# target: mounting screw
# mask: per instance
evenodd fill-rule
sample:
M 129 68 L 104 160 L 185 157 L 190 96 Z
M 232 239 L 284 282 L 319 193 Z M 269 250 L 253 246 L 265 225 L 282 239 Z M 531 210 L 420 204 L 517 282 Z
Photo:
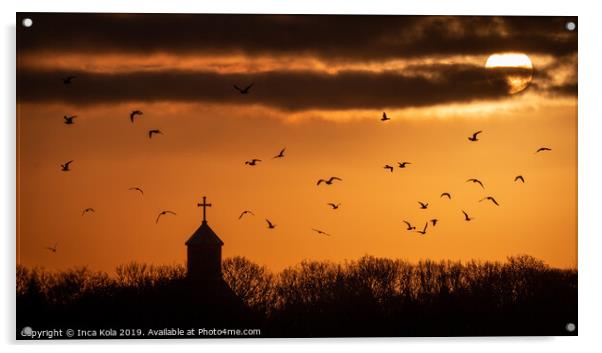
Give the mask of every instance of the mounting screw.
M 27 28 L 32 26 L 33 24 L 33 22 L 31 18 L 24 18 L 22 21 L 22 25 Z
M 28 337 L 32 335 L 32 331 L 33 331 L 31 327 L 27 326 L 21 330 L 21 336 Z
M 569 332 L 574 332 L 576 328 L 576 325 L 573 323 L 567 323 L 565 327 L 565 329 Z
M 570 21 L 565 24 L 565 28 L 569 31 L 572 31 L 576 29 L 576 25 L 575 22 Z

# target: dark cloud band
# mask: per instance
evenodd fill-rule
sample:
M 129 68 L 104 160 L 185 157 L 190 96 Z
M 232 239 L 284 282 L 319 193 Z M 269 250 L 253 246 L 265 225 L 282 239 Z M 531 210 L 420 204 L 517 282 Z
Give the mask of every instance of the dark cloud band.
M 498 71 L 495 76 L 485 68 L 468 65 L 428 65 L 408 68 L 405 72 L 389 72 L 377 73 L 361 71 L 345 71 L 335 75 L 312 71 L 283 71 L 259 73 L 254 75 L 224 74 L 209 72 L 166 71 L 162 72 L 138 72 L 123 74 L 96 74 L 85 72 L 68 73 L 62 72 L 20 70 L 17 75 L 17 100 L 24 102 L 61 102 L 75 104 L 94 104 L 136 101 L 155 101 L 206 102 L 236 104 L 259 104 L 285 110 L 332 109 L 370 109 L 416 107 L 476 100 L 507 98 L 508 86 Z M 233 84 L 244 86 L 254 81 L 250 94 L 242 95 L 233 88 Z M 69 75 L 77 76 L 70 85 L 64 85 L 61 78 Z M 557 88 L 554 93 L 571 93 Z
M 164 52 L 178 54 L 244 53 L 248 55 L 309 55 L 328 60 L 381 60 L 436 55 L 456 55 L 487 54 L 503 51 L 518 51 L 559 56 L 577 53 L 577 33 L 565 30 L 567 20 L 578 21 L 572 17 L 480 17 L 335 15 L 200 15 L 178 14 L 28 14 L 17 14 L 19 24 L 22 17 L 34 17 L 35 25 L 30 28 L 19 27 L 17 45 L 21 52 L 90 53 L 149 53 Z

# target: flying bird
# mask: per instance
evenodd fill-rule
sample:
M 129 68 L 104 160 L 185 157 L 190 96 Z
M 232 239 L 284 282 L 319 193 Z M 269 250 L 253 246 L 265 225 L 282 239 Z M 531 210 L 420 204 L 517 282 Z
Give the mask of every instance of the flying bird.
M 245 165 L 254 166 L 259 162 L 262 160 L 259 159 L 253 159 L 249 161 L 245 161 Z
M 383 112 L 382 116 L 381 121 L 386 121 L 391 119 L 387 116 L 386 112 Z
M 50 251 L 54 253 L 56 253 L 57 249 L 57 247 L 58 243 L 55 243 L 53 247 L 49 246 L 45 247 L 45 249 Z
M 238 219 L 240 220 L 244 215 L 249 214 L 255 216 L 255 215 L 252 211 L 246 210 L 244 211 L 240 214 L 240 215 Z
M 413 163 L 407 162 L 398 162 L 399 169 L 400 168 L 406 168 L 406 165 L 411 164 Z
M 469 217 L 469 216 L 463 209 L 462 211 L 463 215 L 464 213 L 465 221 L 470 221 L 474 218 Z
M 130 113 L 130 119 L 132 123 L 134 123 L 134 119 L 135 119 L 137 115 L 143 115 L 143 112 L 139 110 L 135 110 Z
M 417 232 L 423 235 L 427 234 L 426 233 L 426 231 L 428 224 L 428 222 L 426 222 L 424 227 L 423 230 L 417 230 Z
M 339 208 L 341 204 L 339 202 L 338 204 L 332 203 L 328 203 L 328 205 L 332 207 L 333 210 L 335 210 Z
M 468 141 L 469 139 L 470 141 L 475 142 L 479 140 L 477 137 L 478 134 L 482 133 L 482 131 L 477 131 L 472 134 L 472 136 L 468 137 Z
M 388 165 L 386 165 L 382 168 L 390 170 L 390 172 L 393 172 L 394 171 L 394 167 L 391 166 L 387 164 Z
M 271 220 L 266 219 L 266 221 L 268 225 L 268 229 L 273 229 L 277 226 L 270 221 Z
M 251 84 L 242 89 L 236 85 L 233 85 L 234 89 L 235 89 L 241 93 L 239 94 L 248 94 L 249 92 L 249 91 L 254 84 L 255 83 L 251 83 Z
M 132 187 L 127 190 L 137 191 L 140 192 L 143 197 L 144 193 L 143 190 L 139 187 Z
M 87 208 L 83 210 L 82 215 L 82 216 L 89 212 L 93 212 L 94 214 L 95 210 L 92 208 Z
M 407 225 L 408 229 L 407 227 L 408 232 L 410 230 L 415 230 L 416 228 L 416 227 L 411 225 L 411 223 L 408 223 L 410 222 L 404 220 L 403 222 Z
M 440 197 L 441 197 L 441 198 L 445 196 L 449 199 L 451 199 L 451 197 L 450 193 L 446 192 L 445 192 L 443 193 L 442 193 Z
M 78 115 L 69 116 L 65 115 L 64 118 L 64 123 L 68 125 L 74 124 L 73 118 L 74 120 L 77 116 Z
M 148 135 L 149 139 L 151 139 L 154 133 L 155 134 L 163 134 L 163 132 L 161 130 L 157 129 L 153 129 L 148 131 Z
M 287 148 L 283 148 L 278 155 L 277 155 L 272 158 L 283 158 L 285 156 L 284 153 L 286 149 Z
M 161 216 L 169 214 L 176 215 L 176 213 L 172 211 L 167 210 L 160 212 L 157 217 L 156 222 L 157 224 Z
M 420 208 L 423 209 L 427 209 L 428 205 L 428 203 L 425 203 L 418 201 L 419 205 L 420 203 Z
M 72 160 L 69 161 L 65 163 L 60 165 L 62 169 L 61 170 L 66 172 L 69 171 L 70 171 L 70 164 L 74 161 Z
M 67 76 L 69 77 L 62 78 L 63 83 L 66 84 L 71 84 L 73 79 L 77 78 L 75 77 L 77 76 Z
M 516 182 L 520 180 L 523 184 L 525 181 L 522 175 L 519 175 L 515 177 L 514 181 Z
M 470 182 L 479 184 L 483 189 L 484 187 L 483 183 L 480 180 L 473 178 L 469 179 L 465 182 Z
M 328 185 L 329 185 L 333 184 L 334 180 L 342 181 L 342 179 L 337 177 L 333 177 L 335 176 L 331 177 L 327 180 L 323 179 L 319 179 L 317 183 L 317 185 L 319 185 L 323 182 Z
M 538 149 L 535 153 L 541 152 L 544 151 L 551 151 L 551 149 L 546 147 L 542 147 Z
M 438 221 L 438 219 L 431 219 L 430 222 L 432 223 L 433 227 L 436 226 L 436 225 Z
M 332 236 L 330 235 L 332 234 L 330 234 L 318 229 L 312 228 L 313 232 L 314 231 L 320 235 Z
M 488 196 L 484 198 L 479 201 L 480 202 L 481 202 L 485 200 L 489 200 L 493 202 L 496 206 L 499 206 L 498 202 L 491 196 Z

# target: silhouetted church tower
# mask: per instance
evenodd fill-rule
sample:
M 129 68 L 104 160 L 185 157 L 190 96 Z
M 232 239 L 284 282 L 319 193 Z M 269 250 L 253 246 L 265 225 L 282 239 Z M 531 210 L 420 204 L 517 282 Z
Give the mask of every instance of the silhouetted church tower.
M 203 220 L 201 225 L 186 242 L 187 250 L 187 277 L 192 280 L 196 281 L 217 280 L 222 280 L 221 263 L 221 248 L 224 243 L 208 225 L 206 219 L 206 207 L 212 206 L 206 202 L 206 197 L 203 197 L 203 203 L 199 203 L 198 206 L 203 208 Z

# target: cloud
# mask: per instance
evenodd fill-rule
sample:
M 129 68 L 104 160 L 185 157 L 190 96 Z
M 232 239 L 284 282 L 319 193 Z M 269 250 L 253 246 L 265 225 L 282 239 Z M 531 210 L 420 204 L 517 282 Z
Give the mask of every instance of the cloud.
M 36 24 L 30 28 L 19 27 L 17 45 L 19 52 L 76 53 L 151 53 L 208 54 L 241 53 L 247 55 L 309 55 L 334 61 L 361 60 L 382 60 L 439 55 L 464 55 L 485 54 L 503 51 L 522 51 L 532 54 L 546 54 L 560 56 L 577 53 L 577 33 L 565 31 L 565 24 L 567 20 L 577 21 L 572 17 L 450 17 L 442 16 L 304 15 L 270 15 L 110 14 L 35 14 L 19 14 L 18 18 L 33 17 Z
M 122 74 L 109 74 L 82 72 L 69 73 L 77 77 L 72 85 L 64 85 L 60 79 L 68 73 L 53 71 L 20 70 L 17 75 L 17 97 L 20 102 L 60 102 L 85 105 L 105 103 L 119 103 L 133 101 L 167 101 L 242 104 L 254 104 L 292 111 L 315 109 L 337 110 L 344 109 L 374 109 L 419 107 L 439 104 L 497 99 L 507 97 L 508 87 L 503 77 L 482 67 L 470 65 L 452 65 L 436 64 L 409 67 L 402 72 L 390 71 L 379 73 L 360 71 L 344 71 L 334 75 L 315 71 L 282 71 L 264 72 L 251 75 L 180 71 L 138 72 Z M 233 88 L 233 84 L 245 85 L 254 82 L 250 95 L 241 95 Z

